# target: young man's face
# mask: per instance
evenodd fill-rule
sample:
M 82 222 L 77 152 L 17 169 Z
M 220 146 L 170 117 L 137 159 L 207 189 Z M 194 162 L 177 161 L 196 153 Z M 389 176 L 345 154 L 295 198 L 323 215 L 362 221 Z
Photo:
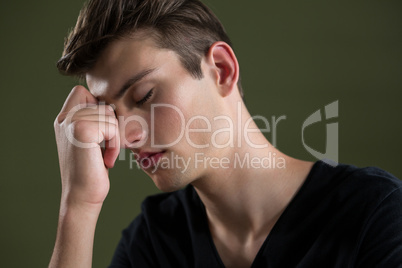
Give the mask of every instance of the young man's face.
M 202 66 L 204 74 L 204 79 L 196 79 L 182 66 L 176 53 L 170 50 L 158 49 L 151 38 L 145 39 L 118 40 L 109 45 L 103 53 L 92 70 L 88 73 L 86 77 L 90 92 L 101 101 L 115 106 L 115 111 L 119 121 L 121 145 L 132 150 L 135 155 L 140 157 L 139 161 L 144 167 L 145 172 L 153 179 L 158 188 L 164 191 L 176 190 L 197 179 L 208 174 L 211 170 L 205 169 L 203 164 L 195 162 L 197 152 L 199 160 L 204 157 L 219 156 L 224 150 L 215 148 L 210 140 L 215 129 L 221 128 L 213 118 L 221 113 L 222 101 L 211 73 L 211 67 L 203 59 Z M 224 134 L 214 136 L 214 141 L 227 139 Z M 188 131 L 188 129 L 203 129 L 200 131 Z M 155 165 L 159 160 L 159 165 Z

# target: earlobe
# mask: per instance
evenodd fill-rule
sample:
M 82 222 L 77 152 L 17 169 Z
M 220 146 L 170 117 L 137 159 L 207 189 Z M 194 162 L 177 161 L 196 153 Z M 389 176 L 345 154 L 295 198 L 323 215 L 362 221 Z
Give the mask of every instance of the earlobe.
M 237 59 L 232 49 L 229 45 L 224 42 L 215 42 L 210 48 L 208 54 L 208 60 L 211 64 L 214 70 L 214 75 L 216 79 L 216 83 L 222 96 L 226 96 L 230 94 L 236 86 L 239 78 L 239 67 Z

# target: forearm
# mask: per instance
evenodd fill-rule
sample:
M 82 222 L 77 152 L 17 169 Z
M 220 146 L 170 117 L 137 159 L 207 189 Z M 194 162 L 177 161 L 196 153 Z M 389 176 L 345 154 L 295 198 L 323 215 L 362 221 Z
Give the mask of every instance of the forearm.
M 99 105 L 97 99 L 82 86 L 76 86 L 68 96 L 54 123 L 59 160 L 62 188 L 62 196 L 57 236 L 54 250 L 49 267 L 71 267 L 76 268 L 91 267 L 92 261 L 94 235 L 97 222 L 102 205 L 108 193 L 110 185 L 108 173 L 108 169 L 112 167 L 120 151 L 120 143 L 118 121 L 112 107 L 107 105 Z M 100 145 L 103 141 L 107 141 L 102 154 Z
M 66 202 L 62 202 L 60 212 L 57 236 L 54 251 L 48 268 L 58 267 L 57 268 L 63 267 L 86 268 L 92 266 L 93 244 L 96 225 L 101 208 L 101 204 L 94 205 L 90 204 L 82 205 L 67 205 Z

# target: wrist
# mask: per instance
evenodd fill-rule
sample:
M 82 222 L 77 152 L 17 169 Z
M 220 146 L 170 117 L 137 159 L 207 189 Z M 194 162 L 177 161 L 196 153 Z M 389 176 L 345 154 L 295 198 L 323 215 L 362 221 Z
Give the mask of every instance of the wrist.
M 60 210 L 60 216 L 65 216 L 69 214 L 72 214 L 76 216 L 81 215 L 85 215 L 88 219 L 92 218 L 96 218 L 97 219 L 100 213 L 103 203 L 92 203 L 78 200 L 77 198 L 67 197 L 62 197 L 61 199 Z
M 60 208 L 59 222 L 55 247 L 49 267 L 91 267 L 93 246 L 95 231 L 102 204 L 94 204 L 82 202 L 77 202 L 77 200 L 62 197 Z

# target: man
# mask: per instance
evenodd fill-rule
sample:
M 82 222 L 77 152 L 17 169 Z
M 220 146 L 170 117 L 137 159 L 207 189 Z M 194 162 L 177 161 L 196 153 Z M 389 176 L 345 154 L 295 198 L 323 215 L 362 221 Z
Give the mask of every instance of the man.
M 137 160 L 159 189 L 168 193 L 147 198 L 143 203 L 142 212 L 125 231 L 109 267 L 397 267 L 402 264 L 402 183 L 387 172 L 374 168 L 361 169 L 345 165 L 331 166 L 321 161 L 315 163 L 298 160 L 285 155 L 272 146 L 258 129 L 244 105 L 239 77 L 239 66 L 228 37 L 219 21 L 206 6 L 197 0 L 91 0 L 80 14 L 77 24 L 66 42 L 64 53 L 57 66 L 62 72 L 86 79 L 89 91 L 79 85 L 72 90 L 55 122 L 55 129 L 61 170 L 62 192 L 58 232 L 50 267 L 90 267 L 96 222 L 109 189 L 108 169 L 112 168 L 122 146 L 129 149 L 137 156 Z M 177 158 L 184 165 L 174 165 Z

